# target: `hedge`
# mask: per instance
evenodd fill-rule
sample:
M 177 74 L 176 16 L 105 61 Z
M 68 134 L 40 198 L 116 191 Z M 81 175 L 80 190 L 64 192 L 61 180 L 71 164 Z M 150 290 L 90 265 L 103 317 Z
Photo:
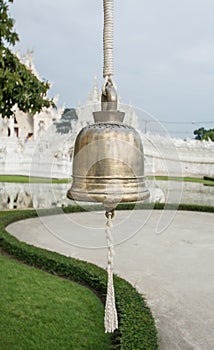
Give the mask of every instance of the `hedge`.
M 204 176 L 203 179 L 206 180 L 210 181 L 214 181 L 214 177 L 208 176 Z
M 124 203 L 118 205 L 117 210 L 133 210 L 134 208 L 137 210 L 147 209 L 170 210 L 181 210 L 188 211 L 207 212 L 214 213 L 214 206 L 209 206 L 194 204 L 180 204 L 166 203 L 168 204 L 162 203 L 140 203 L 136 205 L 131 203 L 124 204 Z
M 34 210 L 1 212 L 0 233 L 0 245 L 4 251 L 21 261 L 35 267 L 43 269 L 50 273 L 67 278 L 84 285 L 92 289 L 100 296 L 103 303 L 106 296 L 106 285 L 107 283 L 105 270 L 93 264 L 84 262 L 80 260 L 66 257 L 62 255 L 29 245 L 19 241 L 5 230 L 5 227 L 11 223 L 19 220 L 36 217 L 38 213 Z M 158 349 L 157 332 L 154 320 L 150 310 L 147 306 L 144 299 L 131 284 L 118 276 L 114 276 L 116 300 L 119 322 L 119 329 L 113 333 L 111 350 L 154 350 Z M 166 205 L 161 203 L 151 204 L 153 203 L 143 203 L 137 205 L 136 209 L 150 209 L 185 210 L 205 212 L 214 212 L 214 207 L 184 204 L 170 204 Z M 86 211 L 87 210 L 77 206 L 69 206 L 64 208 L 47 209 L 39 211 L 39 215 L 53 215 L 62 213 L 62 209 L 66 213 Z M 130 203 L 125 204 L 120 204 L 116 210 L 129 210 L 134 209 L 135 205 Z M 93 207 L 89 206 L 90 210 L 98 210 L 103 208 L 97 205 Z
M 100 296 L 102 301 L 104 302 L 106 295 L 107 276 L 105 270 L 93 264 L 84 262 L 77 259 L 66 257 L 62 255 L 29 245 L 19 241 L 5 230 L 6 226 L 13 222 L 37 216 L 36 210 L 25 211 L 7 212 L 1 213 L 0 232 L 0 245 L 4 251 L 21 261 L 35 267 L 40 268 L 46 271 L 82 284 L 92 289 Z M 147 306 L 144 299 L 131 284 L 118 276 L 114 276 L 116 303 L 118 313 L 119 327 L 114 333 L 112 337 L 112 344 L 111 349 L 118 350 L 154 350 L 158 349 L 157 332 L 154 320 L 150 310 Z M 67 212 L 82 211 L 81 207 L 67 207 L 63 210 Z M 45 210 L 39 214 L 47 215 L 59 213 L 59 210 Z

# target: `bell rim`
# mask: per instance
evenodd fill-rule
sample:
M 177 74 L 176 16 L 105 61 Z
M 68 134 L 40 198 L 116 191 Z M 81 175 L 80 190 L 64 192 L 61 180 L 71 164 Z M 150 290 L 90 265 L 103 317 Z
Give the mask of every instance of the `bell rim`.
M 111 203 L 120 202 L 118 203 L 129 202 L 136 202 L 143 201 L 147 200 L 150 196 L 150 192 L 146 187 L 142 192 L 142 190 L 138 192 L 132 193 L 134 192 L 126 192 L 124 195 L 124 192 L 114 192 L 110 193 L 108 192 L 103 192 L 101 193 L 93 191 L 89 192 L 78 191 L 70 189 L 67 192 L 67 198 L 74 200 L 86 202 L 100 203 L 104 203 L 106 202 Z

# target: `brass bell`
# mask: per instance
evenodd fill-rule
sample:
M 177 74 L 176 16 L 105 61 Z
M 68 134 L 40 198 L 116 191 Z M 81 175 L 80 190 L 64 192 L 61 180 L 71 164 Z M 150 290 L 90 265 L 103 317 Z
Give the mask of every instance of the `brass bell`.
M 121 202 L 134 202 L 144 200 L 149 197 L 149 192 L 146 188 L 144 178 L 144 155 L 143 148 L 140 136 L 134 128 L 123 123 L 125 113 L 117 111 L 117 98 L 116 91 L 112 85 L 108 84 L 106 87 L 106 94 L 102 96 L 101 102 L 102 110 L 98 112 L 93 113 L 95 123 L 84 127 L 79 133 L 75 141 L 73 161 L 73 180 L 71 188 L 67 191 L 67 198 L 74 200 L 88 202 L 102 202 L 107 212 L 111 211 Z

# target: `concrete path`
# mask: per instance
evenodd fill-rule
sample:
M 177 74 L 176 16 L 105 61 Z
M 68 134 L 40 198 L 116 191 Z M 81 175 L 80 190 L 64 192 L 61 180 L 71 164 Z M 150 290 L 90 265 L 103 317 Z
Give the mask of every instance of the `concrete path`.
M 182 212 L 137 210 L 135 211 L 118 211 L 114 220 L 114 239 L 116 243 L 115 252 L 115 272 L 131 282 L 145 297 L 154 314 L 159 332 L 160 350 L 214 350 L 214 243 L 213 214 L 192 212 Z M 22 221 L 12 224 L 7 228 L 10 233 L 19 239 L 31 244 L 94 263 L 103 267 L 106 266 L 105 233 L 103 229 L 105 221 L 104 214 L 88 212 L 36 218 Z

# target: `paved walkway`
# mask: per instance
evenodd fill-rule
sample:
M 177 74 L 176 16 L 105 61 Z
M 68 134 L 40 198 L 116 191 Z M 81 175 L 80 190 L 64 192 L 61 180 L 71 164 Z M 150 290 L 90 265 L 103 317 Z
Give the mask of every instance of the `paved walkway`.
M 214 350 L 214 244 L 213 213 L 181 212 L 174 213 L 169 211 L 118 211 L 114 220 L 114 238 L 116 243 L 115 272 L 131 282 L 141 292 L 145 295 L 155 317 L 159 333 L 161 350 Z M 105 235 L 103 227 L 105 221 L 103 213 L 92 213 L 88 212 L 29 219 L 12 224 L 8 227 L 8 231 L 19 239 L 37 246 L 92 262 L 103 267 L 106 265 L 106 248 L 100 248 L 105 246 Z

